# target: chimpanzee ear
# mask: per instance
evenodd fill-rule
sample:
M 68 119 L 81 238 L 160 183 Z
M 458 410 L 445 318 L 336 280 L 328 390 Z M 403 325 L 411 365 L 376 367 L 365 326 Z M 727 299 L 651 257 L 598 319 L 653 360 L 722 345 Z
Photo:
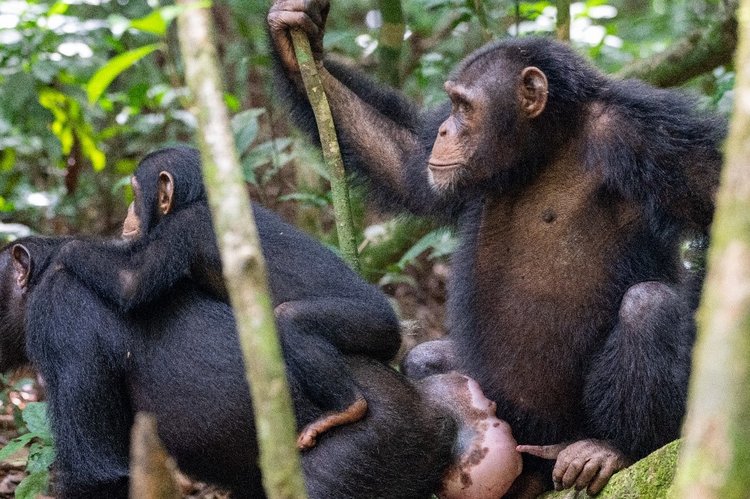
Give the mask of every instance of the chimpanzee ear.
M 520 102 L 521 108 L 528 118 L 534 118 L 540 115 L 545 108 L 548 95 L 548 82 L 545 74 L 538 68 L 531 66 L 523 69 L 521 73 L 520 98 Z
M 13 258 L 14 273 L 16 280 L 18 286 L 25 289 L 27 287 L 31 269 L 32 262 L 30 253 L 24 245 L 20 244 L 15 244 L 11 250 L 12 260 Z
M 166 171 L 162 171 L 159 175 L 158 195 L 157 193 L 159 209 L 161 215 L 165 215 L 171 212 L 173 204 L 174 188 L 174 180 L 172 175 Z

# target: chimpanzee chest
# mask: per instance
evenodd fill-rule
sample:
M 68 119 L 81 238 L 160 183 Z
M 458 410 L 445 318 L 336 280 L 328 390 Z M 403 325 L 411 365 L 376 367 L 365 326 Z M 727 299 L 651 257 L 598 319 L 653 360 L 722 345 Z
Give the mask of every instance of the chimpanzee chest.
M 503 399 L 523 411 L 529 411 L 551 422 L 576 418 L 588 360 L 614 324 L 620 297 L 614 292 L 614 262 L 622 252 L 628 234 L 636 220 L 636 210 L 625 203 L 602 202 L 600 178 L 595 174 L 554 165 L 526 189 L 513 195 L 486 199 L 481 217 L 475 259 L 476 325 L 483 344 L 484 365 L 491 369 L 490 377 L 498 399 Z

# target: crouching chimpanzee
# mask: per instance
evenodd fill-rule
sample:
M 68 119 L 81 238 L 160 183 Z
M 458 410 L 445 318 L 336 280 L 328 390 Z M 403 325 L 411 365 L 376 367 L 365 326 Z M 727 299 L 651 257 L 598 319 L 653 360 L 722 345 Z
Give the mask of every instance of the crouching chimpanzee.
M 32 361 L 46 381 L 50 417 L 57 450 L 57 496 L 62 498 L 127 497 L 129 430 L 136 410 L 156 414 L 161 439 L 185 473 L 232 489 L 233 497 L 263 498 L 251 402 L 230 307 L 187 279 L 139 309 L 139 313 L 126 315 L 115 310 L 54 258 L 68 238 L 24 238 L 0 250 L 0 372 Z M 345 364 L 370 404 L 367 415 L 358 423 L 332 428 L 316 446 L 303 453 L 302 460 L 309 496 L 320 499 L 365 497 L 426 498 L 444 479 L 443 497 L 494 498 L 503 493 L 520 472 L 520 459 L 508 426 L 494 417 L 494 408 L 472 381 L 459 375 L 430 377 L 420 382 L 417 389 L 396 372 L 376 360 L 359 356 L 346 356 Z M 299 426 L 321 417 L 324 411 L 303 391 L 293 392 Z
M 449 341 L 459 369 L 477 380 L 489 398 L 498 403 L 498 416 L 509 422 L 524 452 L 557 459 L 555 467 L 528 455 L 514 493 L 527 494 L 554 486 L 600 490 L 614 472 L 678 436 L 684 411 L 694 329 L 692 314 L 696 303 L 680 260 L 680 244 L 685 238 L 706 233 L 712 217 L 721 161 L 719 146 L 726 128 L 719 118 L 695 111 L 695 102 L 673 91 L 659 90 L 636 81 L 616 81 L 599 73 L 568 47 L 545 38 L 516 38 L 489 44 L 465 58 L 444 85 L 450 102 L 424 114 L 400 95 L 339 64 L 323 59 L 322 42 L 329 0 L 276 0 L 267 16 L 282 95 L 290 104 L 292 118 L 316 137 L 312 112 L 303 92 L 288 31 L 299 28 L 309 35 L 336 125 L 346 167 L 367 180 L 375 199 L 385 206 L 454 221 L 463 242 L 453 258 L 453 275 L 448 291 Z M 421 371 L 420 362 L 445 363 L 427 349 L 407 360 L 407 368 Z
M 272 297 L 290 382 L 294 388 L 303 390 L 325 413 L 321 419 L 313 421 L 301 431 L 297 444 L 303 449 L 314 446 L 318 436 L 331 427 L 354 422 L 364 417 L 367 410 L 366 400 L 346 367 L 342 354 L 365 355 L 384 362 L 391 360 L 400 346 L 399 324 L 383 293 L 363 281 L 329 250 L 261 206 L 255 205 L 253 210 L 266 263 Z M 123 235 L 130 243 L 99 242 L 75 240 L 62 249 L 59 261 L 99 296 L 113 303 L 122 313 L 130 313 L 155 300 L 185 278 L 189 278 L 219 299 L 226 300 L 221 263 L 202 180 L 199 152 L 183 146 L 163 149 L 147 155 L 140 163 L 132 179 L 134 198 L 123 226 Z

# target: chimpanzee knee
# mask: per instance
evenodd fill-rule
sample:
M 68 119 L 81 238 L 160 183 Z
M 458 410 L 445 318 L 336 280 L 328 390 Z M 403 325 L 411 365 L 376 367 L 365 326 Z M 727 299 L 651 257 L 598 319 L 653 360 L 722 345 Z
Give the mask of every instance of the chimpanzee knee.
M 689 315 L 689 310 L 686 302 L 675 289 L 663 283 L 655 281 L 641 282 L 630 287 L 623 296 L 619 312 L 619 322 L 626 334 L 635 334 L 658 331 L 663 327 L 669 327 L 680 321 L 680 318 Z
M 456 368 L 457 362 L 454 346 L 451 340 L 441 339 L 421 343 L 408 352 L 402 361 L 401 366 L 401 372 L 411 379 L 420 380 L 428 376 L 446 373 Z
M 586 376 L 584 388 L 584 403 L 589 433 L 598 438 L 611 441 L 633 459 L 639 459 L 655 448 L 677 438 L 685 408 L 695 326 L 688 300 L 677 289 L 660 282 L 643 282 L 630 287 L 623 297 L 618 316 L 619 320 L 595 357 Z

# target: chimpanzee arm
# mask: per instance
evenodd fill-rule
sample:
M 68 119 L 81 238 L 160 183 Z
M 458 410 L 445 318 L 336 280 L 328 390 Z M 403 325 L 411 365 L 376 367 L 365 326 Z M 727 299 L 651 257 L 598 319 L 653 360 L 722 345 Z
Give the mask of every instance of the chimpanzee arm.
M 421 115 L 414 105 L 396 91 L 374 83 L 362 74 L 338 64 L 327 61 L 318 67 L 333 115 L 346 169 L 363 175 L 371 185 L 375 198 L 387 207 L 405 208 L 418 214 L 442 215 L 454 207 L 452 203 L 437 196 L 429 185 L 427 174 L 427 161 L 440 124 L 448 114 L 447 108 L 440 109 L 435 115 Z M 292 28 L 310 28 L 300 16 L 320 17 L 317 12 L 325 2 L 318 1 L 306 2 L 308 11 L 302 13 L 303 2 L 277 0 L 269 15 L 269 25 L 277 67 L 277 83 L 284 98 L 291 103 L 293 119 L 317 141 L 317 130 L 310 106 L 301 88 L 299 75 L 294 68 L 288 68 L 288 30 Z M 320 40 L 313 37 L 313 45 L 319 45 Z
M 380 300 L 367 300 L 333 297 L 294 301 L 290 301 L 279 304 L 275 309 L 276 320 L 280 330 L 300 335 L 321 336 L 337 348 L 343 355 L 365 355 L 386 362 L 392 359 L 400 347 L 401 341 L 398 321 L 392 310 Z
M 712 218 L 722 159 L 720 148 L 726 133 L 726 124 L 722 117 L 696 111 L 699 107 L 694 100 L 678 93 L 652 88 L 639 82 L 629 81 L 617 87 L 617 99 L 630 103 L 626 106 L 608 108 L 595 117 L 586 154 L 586 162 L 593 167 L 603 166 L 603 178 L 608 187 L 643 206 L 655 234 L 669 237 L 676 230 L 707 234 Z
M 220 298 L 224 298 L 225 294 L 221 277 L 221 265 L 207 207 L 200 205 L 195 205 L 167 216 L 148 234 L 141 240 L 129 245 L 83 241 L 70 242 L 61 250 L 59 261 L 86 285 L 106 300 L 118 306 L 123 312 L 127 312 L 145 303 L 152 301 L 181 279 L 192 275 L 191 270 L 200 267 L 202 275 L 197 276 L 201 284 Z
M 61 498 L 126 498 L 128 490 L 128 446 L 132 415 L 122 375 L 127 351 L 122 323 L 92 292 L 64 271 L 50 270 L 30 297 L 27 315 L 27 346 L 30 358 L 44 379 L 48 402 L 48 410 L 56 448 L 57 492 Z

